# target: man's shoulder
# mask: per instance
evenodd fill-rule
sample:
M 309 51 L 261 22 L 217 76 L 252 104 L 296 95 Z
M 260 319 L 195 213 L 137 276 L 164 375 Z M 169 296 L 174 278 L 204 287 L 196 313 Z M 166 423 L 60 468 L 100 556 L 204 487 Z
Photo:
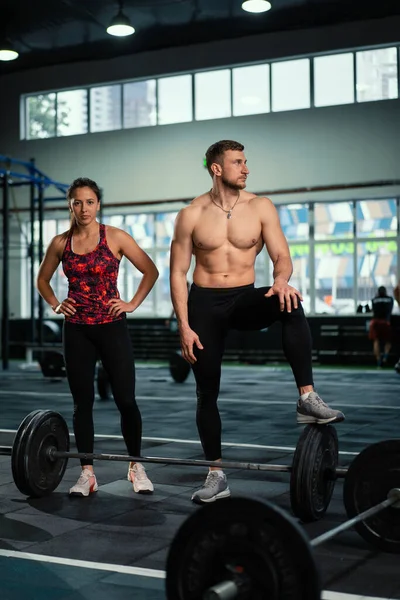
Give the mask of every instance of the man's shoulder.
M 269 205 L 273 204 L 271 199 L 264 195 L 257 194 L 250 192 L 246 192 L 248 201 L 255 204 L 263 206 Z
M 209 192 L 206 192 L 194 198 L 190 204 L 187 206 L 196 208 L 203 207 L 208 204 L 210 203 L 210 196 Z
M 186 206 L 179 211 L 179 214 L 189 217 L 189 216 L 194 215 L 201 211 L 209 202 L 209 197 L 208 192 L 204 194 L 200 195 L 195 198 Z
M 248 201 L 248 205 L 255 209 L 258 213 L 269 214 L 276 209 L 271 199 L 267 197 L 262 195 L 254 194 L 248 192 L 248 196 L 247 201 Z
M 205 205 L 205 200 L 201 201 L 202 195 L 193 200 L 186 206 L 181 209 L 178 213 L 176 221 L 176 225 L 178 228 L 192 229 L 195 225 L 198 220 L 203 209 Z

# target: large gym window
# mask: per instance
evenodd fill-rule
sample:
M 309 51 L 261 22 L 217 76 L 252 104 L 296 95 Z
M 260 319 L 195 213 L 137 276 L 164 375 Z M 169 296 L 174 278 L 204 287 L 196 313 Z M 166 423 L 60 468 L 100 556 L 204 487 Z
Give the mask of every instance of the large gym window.
M 230 69 L 221 70 L 198 73 L 195 74 L 195 116 L 196 120 L 205 120 L 231 117 L 231 73 Z
M 23 139 L 37 139 L 127 128 L 184 123 L 195 120 L 207 120 L 278 112 L 337 105 L 375 100 L 383 100 L 398 97 L 398 48 L 392 47 L 341 53 L 250 65 L 237 65 L 221 69 L 110 84 L 63 91 L 50 91 L 22 97 L 24 118 L 21 133 Z M 311 81 L 311 59 L 313 68 L 313 76 Z
M 315 313 L 352 314 L 355 312 L 354 293 L 354 244 L 352 241 L 346 242 L 315 244 Z
M 239 116 L 266 113 L 270 112 L 270 83 L 269 78 L 270 68 L 268 64 L 234 68 L 232 72 L 233 116 Z
M 308 204 L 291 204 L 287 205 L 279 206 L 279 216 L 282 229 L 287 240 L 308 240 L 309 236 L 309 209 Z
M 398 97 L 397 53 L 397 48 L 387 48 L 362 51 L 356 53 L 357 82 L 356 86 L 358 102 L 391 99 Z
M 161 125 L 187 122 L 192 121 L 193 117 L 192 102 L 192 75 L 180 75 L 180 76 L 161 78 L 158 81 L 158 124 Z
M 272 110 L 275 112 L 310 108 L 311 103 L 310 96 L 310 59 L 299 59 L 297 60 L 277 62 L 272 64 Z
M 353 208 L 351 202 L 338 202 L 332 203 L 324 202 L 315 204 L 315 240 L 324 240 L 332 238 L 349 238 L 353 237 Z
M 155 240 L 156 246 L 169 246 L 171 242 L 173 235 L 175 220 L 178 213 L 176 212 L 168 212 L 166 213 L 156 213 L 155 218 L 155 232 L 156 236 Z
M 355 93 L 354 86 L 354 62 L 352 53 L 339 54 L 317 57 L 314 58 L 314 103 L 317 107 L 338 105 L 352 103 L 354 102 Z
M 356 213 L 357 217 L 357 235 L 360 237 L 387 237 L 396 236 L 397 232 L 397 208 L 395 199 L 389 199 L 387 200 L 362 200 L 357 203 L 357 209 Z
M 126 230 L 143 249 L 149 249 L 154 247 L 154 234 L 155 230 L 154 225 L 154 214 L 145 214 L 134 214 L 125 216 L 123 225 Z
M 121 97 L 121 85 L 111 85 L 109 86 L 94 87 L 90 89 L 90 131 L 95 132 L 108 131 L 121 129 L 122 124 Z
M 65 91 L 57 93 L 57 136 L 67 136 L 88 133 L 88 90 L 84 89 Z
M 152 126 L 156 125 L 157 121 L 156 86 L 156 79 L 127 83 L 123 85 L 123 124 L 124 128 L 128 128 Z
M 382 241 L 371 240 L 357 244 L 357 270 L 358 276 L 357 305 L 361 303 L 368 303 L 371 307 L 371 300 L 376 294 L 377 288 L 382 285 L 386 287 L 391 295 L 395 283 L 397 282 L 397 240 Z
M 53 137 L 56 135 L 56 93 L 50 93 L 48 94 L 42 94 L 34 96 L 28 96 L 26 99 L 26 122 L 27 124 L 26 139 L 37 139 Z

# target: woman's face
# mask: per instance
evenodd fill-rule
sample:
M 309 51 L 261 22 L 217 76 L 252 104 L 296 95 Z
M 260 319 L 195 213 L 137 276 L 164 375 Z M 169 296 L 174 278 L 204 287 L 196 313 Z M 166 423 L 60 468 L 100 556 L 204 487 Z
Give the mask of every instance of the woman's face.
M 86 226 L 93 222 L 96 218 L 97 213 L 100 209 L 100 203 L 94 191 L 89 187 L 79 187 L 74 192 L 73 197 L 70 201 L 70 209 L 74 216 L 77 224 Z

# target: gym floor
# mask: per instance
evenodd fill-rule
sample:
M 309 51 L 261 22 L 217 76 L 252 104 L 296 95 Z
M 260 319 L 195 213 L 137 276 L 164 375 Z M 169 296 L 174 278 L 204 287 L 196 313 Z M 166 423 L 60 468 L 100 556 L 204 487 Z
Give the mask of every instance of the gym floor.
M 95 466 L 100 491 L 88 498 L 70 498 L 66 492 L 79 475 L 78 461 L 70 460 L 61 485 L 48 498 L 32 499 L 22 496 L 13 483 L 9 457 L 0 455 L 0 575 L 2 600 L 103 600 L 164 600 L 165 562 L 170 544 L 181 523 L 198 508 L 189 501 L 192 491 L 201 485 L 208 470 L 198 467 L 146 464 L 155 488 L 153 496 L 135 495 L 126 479 L 127 464 L 119 462 L 98 461 Z M 285 367 L 224 366 L 219 405 L 223 423 L 224 459 L 291 464 L 293 451 L 302 430 L 296 423 L 295 404 L 297 393 L 289 370 Z M 315 368 L 315 386 L 325 401 L 345 412 L 346 421 L 337 425 L 341 466 L 347 466 L 355 455 L 371 443 L 398 437 L 400 376 L 392 370 L 321 368 Z M 173 383 L 166 365 L 142 365 L 137 367 L 137 398 L 143 417 L 143 455 L 203 459 L 195 423 L 195 385 L 191 374 L 184 384 Z M 351 529 L 316 549 L 316 556 L 323 584 L 325 600 L 400 599 L 399 556 L 378 552 Z M 55 382 L 44 378 L 35 366 L 12 362 L 9 372 L 0 372 L 0 445 L 11 445 L 17 428 L 26 414 L 36 409 L 52 409 L 62 413 L 72 431 L 72 400 L 65 380 Z M 288 474 L 232 470 L 227 473 L 233 494 L 271 500 L 284 509 L 290 510 Z M 96 452 L 126 453 L 120 434 L 118 413 L 113 401 L 97 399 L 95 404 Z M 311 539 L 347 519 L 342 498 L 342 480 L 338 480 L 330 506 L 324 520 L 303 526 Z

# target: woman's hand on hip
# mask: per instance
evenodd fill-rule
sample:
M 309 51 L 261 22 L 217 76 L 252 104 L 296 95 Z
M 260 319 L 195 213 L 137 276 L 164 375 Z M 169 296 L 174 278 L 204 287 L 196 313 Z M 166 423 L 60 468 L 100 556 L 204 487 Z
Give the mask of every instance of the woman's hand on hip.
M 108 309 L 109 314 L 113 315 L 114 317 L 119 316 L 124 313 L 129 313 L 133 312 L 135 308 L 131 303 L 125 302 L 119 298 L 114 298 L 108 302 L 109 310 Z
M 75 306 L 76 302 L 74 299 L 70 298 L 66 298 L 59 304 L 55 307 L 53 307 L 53 311 L 57 314 L 62 314 L 67 317 L 72 316 L 76 314 L 76 310 Z

